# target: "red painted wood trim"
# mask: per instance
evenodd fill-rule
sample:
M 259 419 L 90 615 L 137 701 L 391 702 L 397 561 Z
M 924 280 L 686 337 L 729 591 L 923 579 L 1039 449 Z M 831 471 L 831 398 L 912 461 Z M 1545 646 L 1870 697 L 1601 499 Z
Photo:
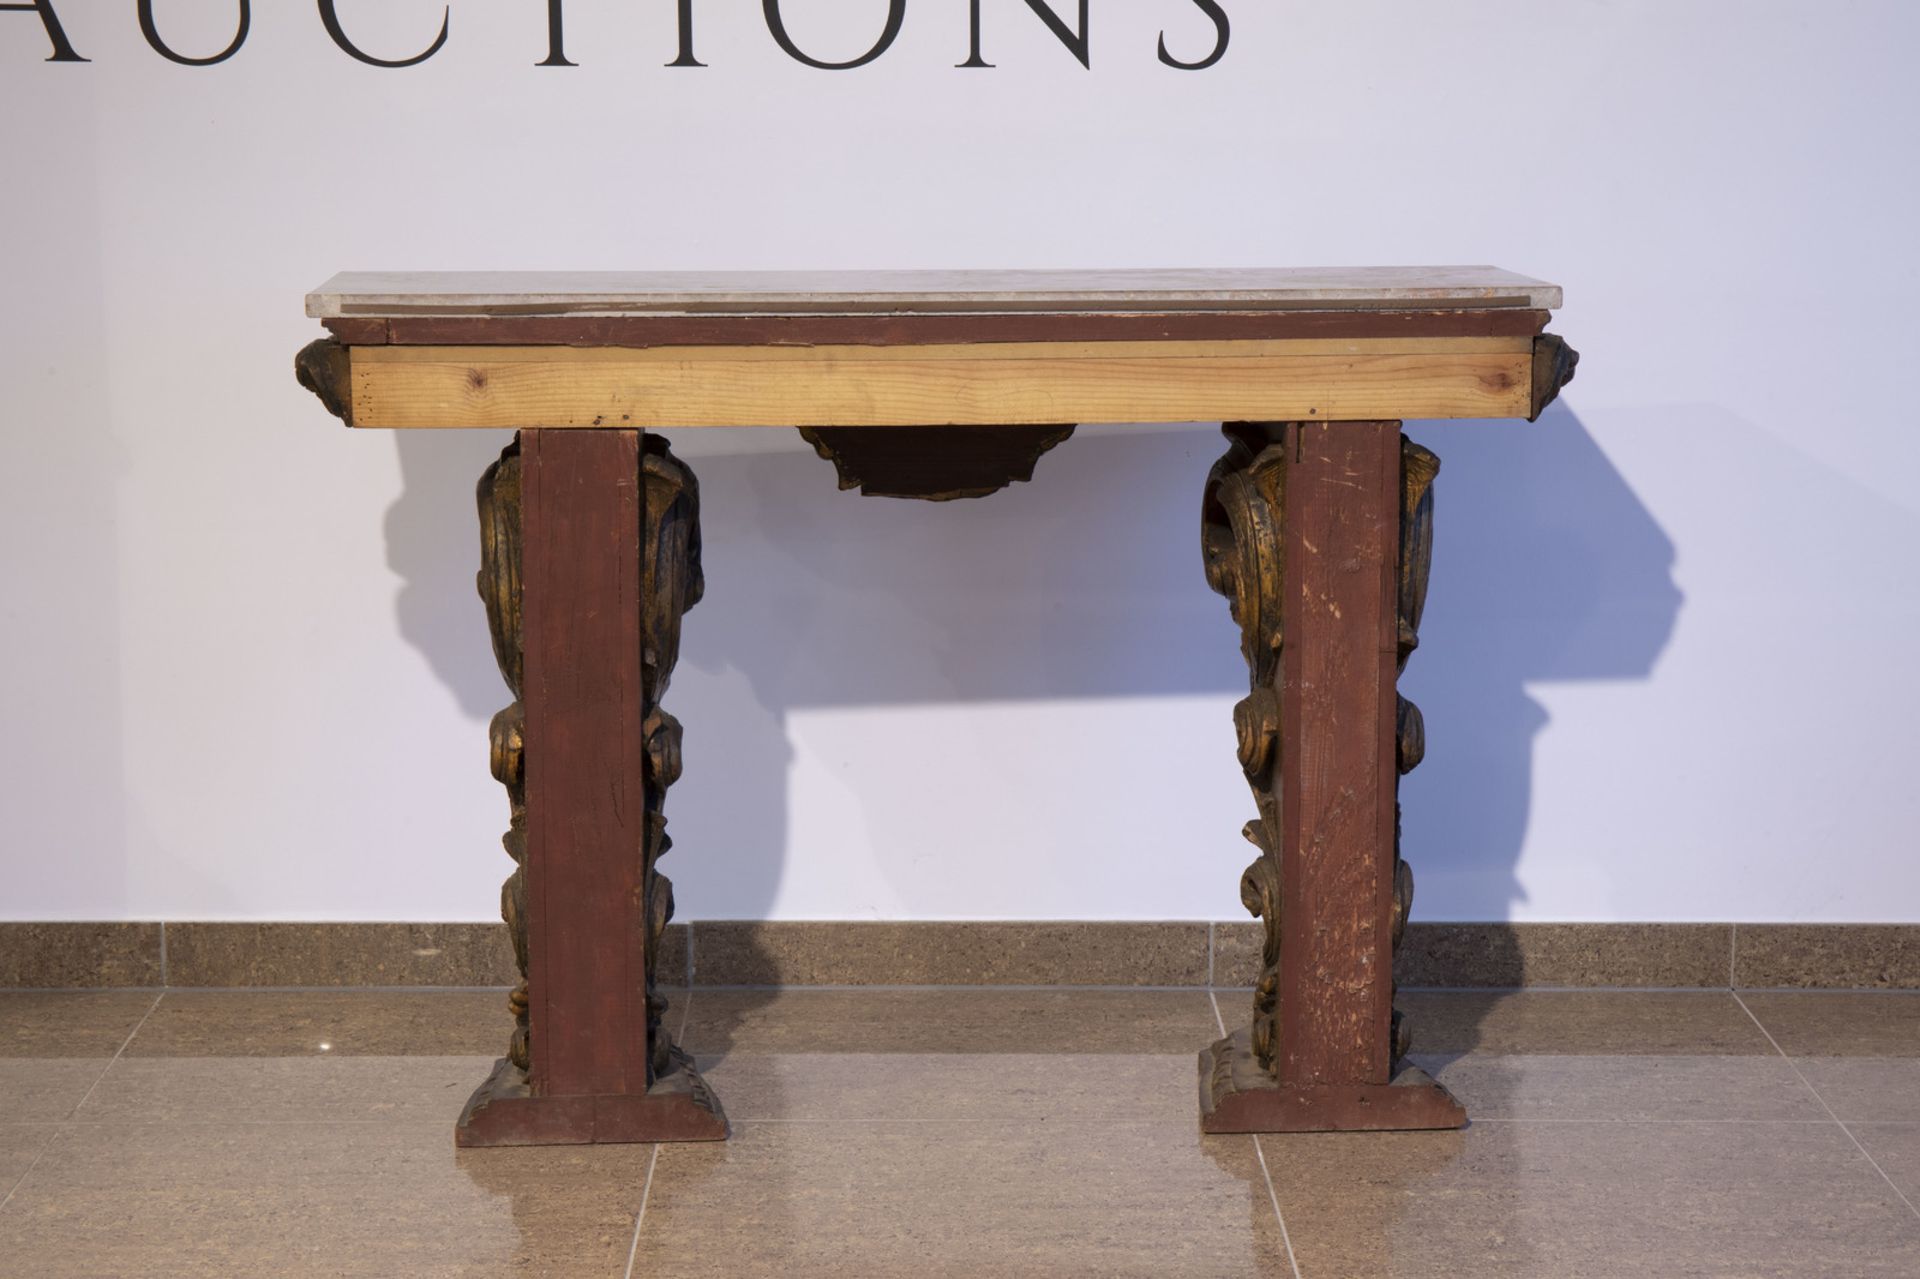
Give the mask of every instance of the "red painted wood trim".
M 642 316 L 596 317 L 508 316 L 337 318 L 322 322 L 346 345 L 541 345 L 637 347 L 689 345 L 900 345 L 999 342 L 1137 340 L 1249 340 L 1299 338 L 1485 337 L 1536 335 L 1550 319 L 1547 311 L 1508 308 L 1471 311 L 1419 311 L 1397 312 L 1323 311 L 1236 313 L 1098 314 L 727 316 Z
M 532 1091 L 538 1096 L 643 1094 L 649 1082 L 644 1008 L 645 964 L 640 852 L 645 828 L 642 719 L 640 432 L 632 430 L 523 430 L 522 451 L 524 698 L 525 706 Z
M 1391 881 L 1395 615 L 1399 495 L 1398 422 L 1291 423 L 1284 438 L 1290 453 L 1285 502 L 1281 682 L 1282 941 L 1277 1074 L 1282 1085 L 1387 1084 L 1391 1007 Z

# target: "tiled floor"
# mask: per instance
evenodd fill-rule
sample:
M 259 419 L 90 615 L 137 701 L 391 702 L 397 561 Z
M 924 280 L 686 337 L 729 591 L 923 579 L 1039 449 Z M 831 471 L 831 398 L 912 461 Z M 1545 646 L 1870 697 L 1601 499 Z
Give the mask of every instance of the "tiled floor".
M 505 1037 L 500 992 L 0 992 L 0 1082 L 10 1100 L 0 1127 L 0 1276 L 419 1275 L 1012 1276 L 1016 1275 L 1299 1276 L 1920 1276 L 1920 994 L 1551 992 L 1407 995 L 1420 1062 L 1456 1091 L 1475 1118 L 1464 1133 L 1208 1138 L 1197 1133 L 1194 1052 L 1219 1032 L 1215 998 L 1203 991 L 875 990 L 700 991 L 673 1010 L 735 1124 L 726 1145 L 454 1151 L 450 1124 Z M 1247 996 L 1223 991 L 1217 1012 L 1238 1021 Z

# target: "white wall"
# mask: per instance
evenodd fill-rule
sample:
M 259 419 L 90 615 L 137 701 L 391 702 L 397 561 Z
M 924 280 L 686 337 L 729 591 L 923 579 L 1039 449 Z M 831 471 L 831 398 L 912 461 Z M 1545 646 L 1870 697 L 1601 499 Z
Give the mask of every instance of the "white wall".
M 672 4 L 568 0 L 569 69 L 545 69 L 544 5 L 454 0 L 446 49 L 410 71 L 362 67 L 329 44 L 311 4 L 261 4 L 241 54 L 206 70 L 169 65 L 145 46 L 129 6 L 57 0 L 83 65 L 52 65 L 35 15 L 0 12 L 0 376 L 6 816 L 0 913 L 12 918 L 479 919 L 494 917 L 506 802 L 485 771 L 484 721 L 503 700 L 473 588 L 472 484 L 500 435 L 347 433 L 293 382 L 303 292 L 337 268 L 1067 266 L 1494 262 L 1566 285 L 1559 329 L 1584 353 L 1578 381 L 1541 423 L 1413 425 L 1444 458 L 1432 603 L 1406 688 L 1426 709 L 1431 751 L 1403 792 L 1422 918 L 1920 921 L 1919 794 L 1909 767 L 1916 714 L 1915 409 L 1920 7 L 1907 0 L 1226 1 L 1234 40 L 1218 67 L 1184 74 L 1154 61 L 1157 32 L 1201 50 L 1211 29 L 1186 0 L 1093 0 L 1092 71 L 1083 70 L 1016 0 L 986 0 L 989 71 L 965 71 L 965 0 L 911 0 L 898 44 L 861 71 L 816 72 L 781 55 L 749 0 L 696 0 L 703 70 L 673 69 Z M 668 704 L 688 724 L 688 773 L 671 798 L 681 913 L 695 918 L 1235 918 L 1249 799 L 1234 763 L 1230 711 L 1246 680 L 1225 606 L 1202 584 L 1195 518 L 1211 426 L 1090 428 L 1042 461 L 1034 482 L 978 503 L 910 504 L 846 495 L 791 431 L 673 434 L 703 479 L 709 579 Z M 341 19 L 368 49 L 395 57 L 425 47 L 440 13 L 428 0 L 341 0 Z M 864 49 L 884 4 L 787 0 L 794 38 L 830 57 Z M 161 0 L 161 28 L 182 51 L 213 52 L 232 36 L 231 0 Z

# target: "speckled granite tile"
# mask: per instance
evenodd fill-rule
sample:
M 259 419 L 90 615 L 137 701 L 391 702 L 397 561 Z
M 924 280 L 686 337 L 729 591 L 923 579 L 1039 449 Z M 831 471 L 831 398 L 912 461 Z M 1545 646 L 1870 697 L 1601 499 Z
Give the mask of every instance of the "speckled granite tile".
M 1264 944 L 1264 925 L 1258 920 L 1222 922 L 1212 924 L 1212 956 L 1210 985 L 1223 989 L 1250 989 L 1257 983 L 1262 966 L 1262 951 Z
M 168 983 L 175 987 L 315 986 L 508 986 L 518 980 L 506 928 L 500 924 L 410 924 L 178 923 L 167 927 Z
M 1480 1123 L 1461 1133 L 1267 1136 L 1261 1140 L 1303 1276 L 1612 1276 L 1616 1275 L 1905 1277 L 1920 1272 L 1920 1220 L 1898 1198 L 1837 1125 L 1785 1123 Z
M 496 1057 L 505 1053 L 513 1022 L 500 991 L 221 991 L 168 991 L 127 1048 L 127 1057 L 408 1056 L 412 1055 Z
M 1734 955 L 1735 985 L 1741 988 L 1920 989 L 1920 925 L 1743 925 L 1738 926 Z
M 1730 982 L 1731 926 L 1718 924 L 1604 924 L 1570 923 L 1506 924 L 1429 922 L 1410 924 L 1395 963 L 1396 979 L 1403 986 L 1480 987 L 1560 986 L 1676 987 L 1726 988 Z
M 698 990 L 693 994 L 681 1043 L 691 1051 L 715 1057 L 734 1050 L 761 1053 L 849 1052 L 935 1054 L 1049 1053 L 1196 1054 L 1219 1034 L 1205 991 L 1015 990 Z
M 227 1276 L 300 1275 L 414 1277 L 513 1275 L 618 1276 L 624 1274 L 652 1147 L 644 1146 L 557 1147 L 455 1152 L 446 1122 L 420 1123 L 69 1125 L 22 1180 L 0 1221 L 0 1253 L 12 1273 L 50 1279 L 72 1276 Z
M 1569 924 L 1431 923 L 1411 922 L 1395 963 L 1396 979 L 1403 987 L 1506 988 L 1529 986 L 1724 987 L 1729 984 L 1730 926 L 1682 924 Z M 1250 987 L 1258 980 L 1265 925 L 1252 921 L 1215 924 L 1213 984 L 1219 987 Z
M 161 985 L 161 924 L 155 923 L 114 922 L 0 922 L 0 988 L 151 987 Z
M 1893 992 L 1741 992 L 1740 999 L 1789 1056 L 1858 1057 L 1920 1057 L 1920 994 Z
M 471 1094 L 491 1074 L 496 1058 L 479 1056 L 325 1056 L 308 1057 L 122 1057 L 101 1075 L 96 1064 L 97 1085 L 71 1118 L 78 1123 L 177 1123 L 439 1121 L 451 1127 Z
M 0 1058 L 109 1058 L 118 1052 L 161 995 L 156 991 L 54 991 L 0 992 Z
M 1397 1002 L 1410 1021 L 1414 1054 L 1496 1054 L 1638 1056 L 1685 1055 L 1774 1056 L 1774 1048 L 1729 992 L 1577 991 L 1402 991 Z
M 880 1123 L 854 1125 L 739 1123 L 731 1142 L 662 1147 L 639 1240 L 634 1274 L 796 1279 L 823 1276 L 875 1279 L 975 1276 L 1272 1276 L 1290 1273 L 1279 1228 L 1250 1138 L 1202 1138 L 1195 1124 Z
M 698 921 L 694 925 L 694 982 L 701 986 L 929 984 L 1204 986 L 1208 977 L 1206 923 L 1040 922 L 961 922 L 947 923 Z

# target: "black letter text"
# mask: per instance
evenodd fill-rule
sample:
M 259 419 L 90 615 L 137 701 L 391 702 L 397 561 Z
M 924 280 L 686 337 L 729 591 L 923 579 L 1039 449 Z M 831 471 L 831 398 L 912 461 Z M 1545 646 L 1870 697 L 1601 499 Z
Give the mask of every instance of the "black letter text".
M 801 51 L 795 46 L 787 32 L 780 11 L 780 0 L 763 0 L 765 18 L 770 32 L 776 41 L 789 56 L 809 66 L 824 69 L 850 69 L 862 66 L 876 59 L 888 49 L 897 37 L 904 17 L 905 0 L 889 0 L 887 23 L 878 41 L 864 56 L 845 62 L 828 62 L 814 59 Z
M 548 0 L 549 38 L 549 53 L 547 59 L 535 65 L 558 67 L 573 67 L 577 65 L 566 59 L 564 50 L 563 35 L 563 0 Z
M 318 0 L 320 15 L 329 35 L 339 47 L 357 60 L 370 65 L 391 68 L 401 68 L 416 65 L 437 53 L 444 44 L 448 35 L 448 10 L 443 9 L 443 25 L 435 41 L 426 51 L 412 58 L 394 61 L 379 59 L 364 53 L 349 40 L 339 23 L 335 9 L 337 0 Z
M 188 57 L 177 53 L 167 46 L 157 31 L 153 10 L 153 0 L 138 0 L 138 19 L 142 32 L 152 48 L 170 61 L 187 66 L 208 66 L 220 63 L 234 56 L 245 42 L 250 28 L 250 0 L 239 0 L 239 19 L 235 37 L 224 51 L 216 55 L 203 58 Z
M 1043 0 L 1025 0 L 1028 7 L 1047 24 L 1056 36 L 1082 64 L 1090 69 L 1088 22 L 1089 0 L 1079 0 L 1077 31 L 1069 29 Z M 969 0 L 970 16 L 970 51 L 968 60 L 957 66 L 968 68 L 984 68 L 996 65 L 984 61 L 981 54 L 980 11 L 981 0 Z M 1207 4 L 1212 0 L 1196 0 L 1196 3 Z
M 37 0 L 31 3 L 0 3 L 0 11 L 38 11 L 53 46 L 53 54 L 45 61 L 54 62 L 87 62 L 91 60 L 78 56 L 68 40 L 49 0 Z
M 665 65 L 679 67 L 703 67 L 707 64 L 699 62 L 695 56 L 693 46 L 692 13 L 692 0 L 678 0 L 678 55 L 675 61 Z
M 1158 52 L 1159 60 L 1166 65 L 1187 70 L 1201 70 L 1212 66 L 1220 60 L 1227 48 L 1230 35 L 1230 27 L 1228 17 L 1217 0 L 1192 0 L 1212 20 L 1216 29 L 1216 43 L 1212 51 L 1204 58 L 1196 62 L 1184 62 L 1173 57 L 1168 53 L 1164 31 L 1160 36 Z

